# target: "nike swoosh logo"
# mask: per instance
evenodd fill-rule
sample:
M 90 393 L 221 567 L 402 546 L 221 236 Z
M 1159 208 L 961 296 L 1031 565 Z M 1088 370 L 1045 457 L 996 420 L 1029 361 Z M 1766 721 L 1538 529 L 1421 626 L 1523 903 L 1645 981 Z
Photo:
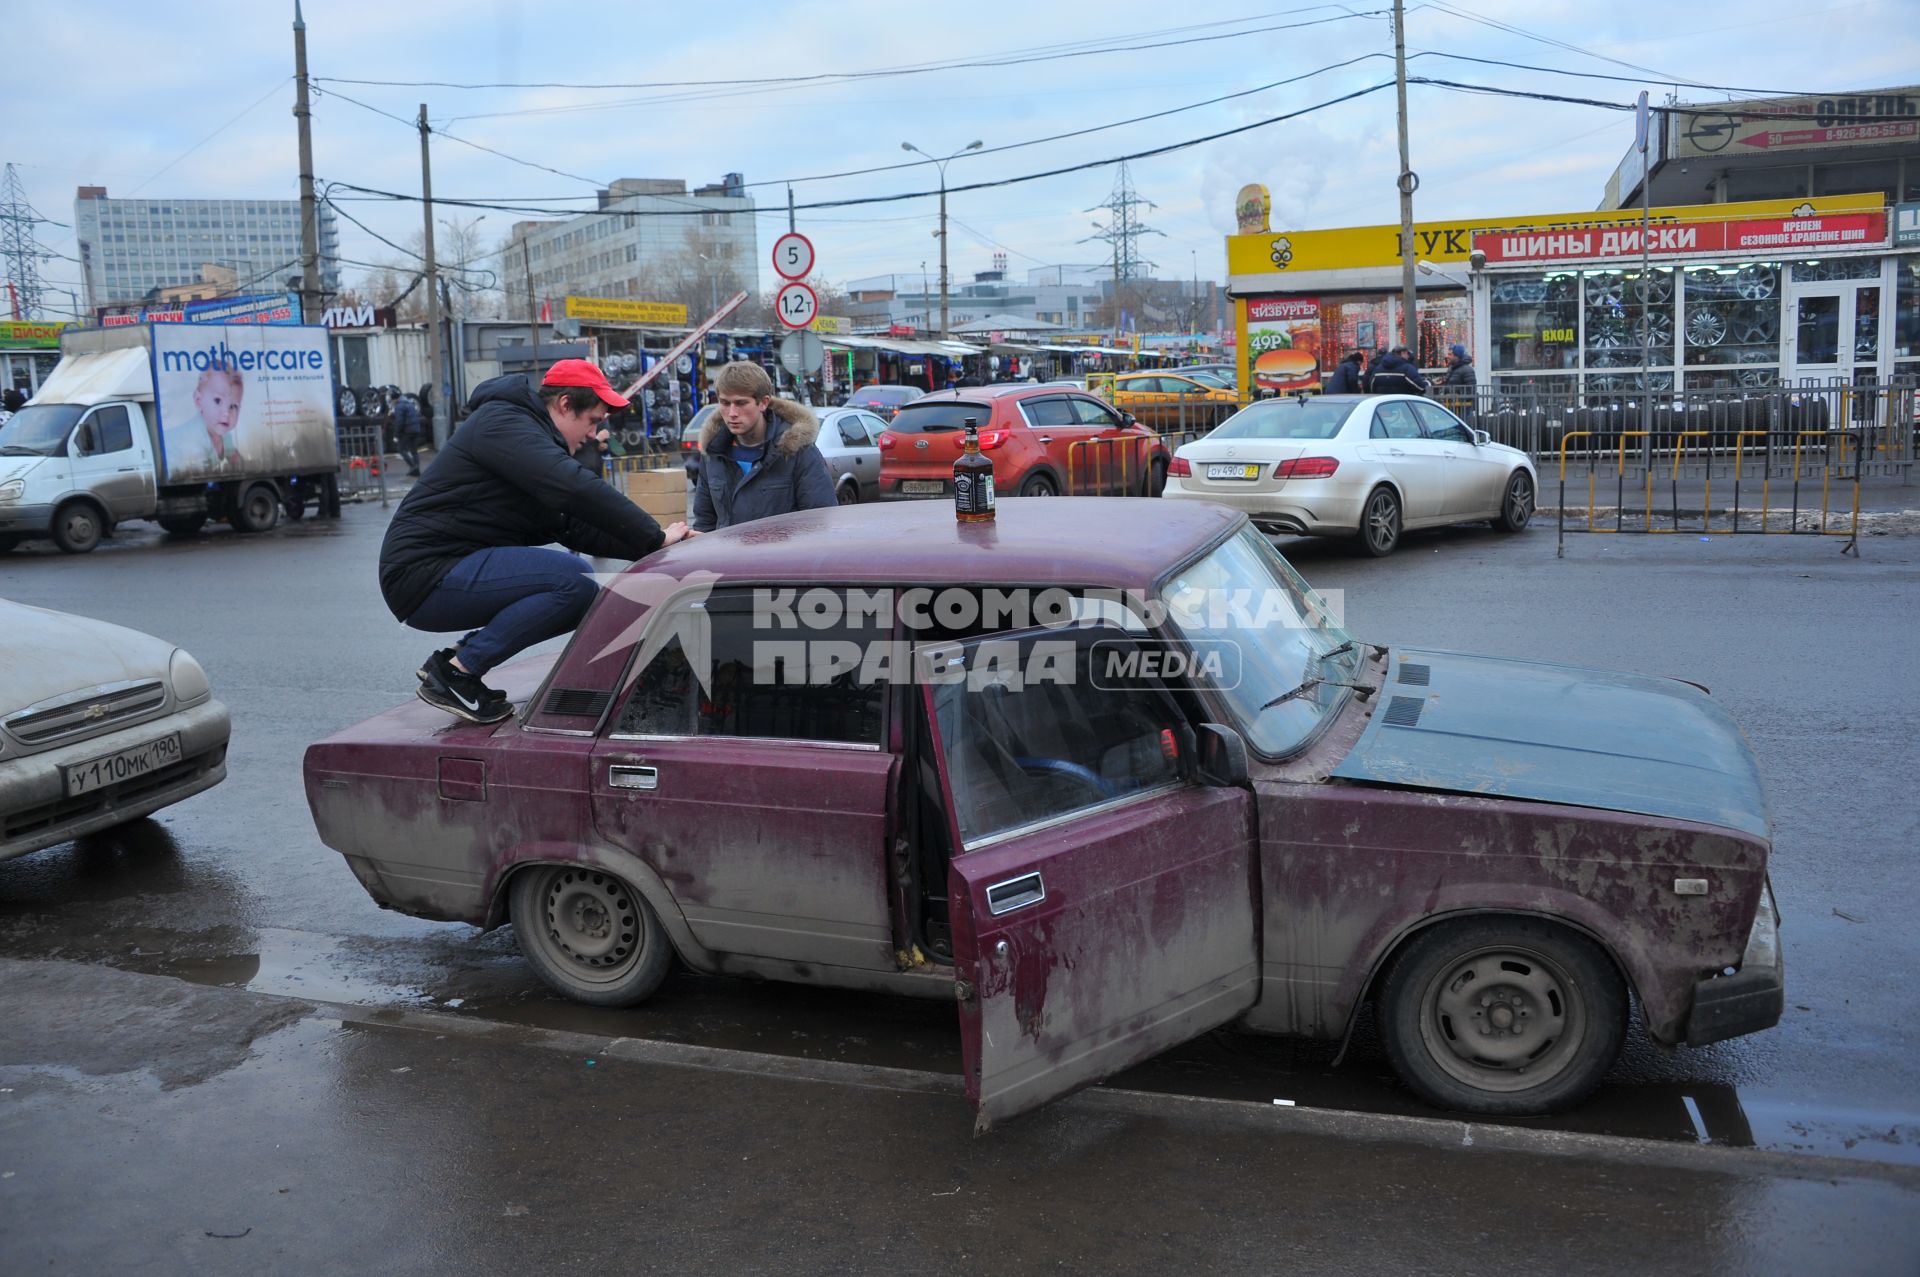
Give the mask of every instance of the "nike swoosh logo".
M 477 712 L 480 707 L 478 701 L 470 700 L 456 690 L 450 687 L 449 690 L 457 701 L 462 705 L 471 711 Z

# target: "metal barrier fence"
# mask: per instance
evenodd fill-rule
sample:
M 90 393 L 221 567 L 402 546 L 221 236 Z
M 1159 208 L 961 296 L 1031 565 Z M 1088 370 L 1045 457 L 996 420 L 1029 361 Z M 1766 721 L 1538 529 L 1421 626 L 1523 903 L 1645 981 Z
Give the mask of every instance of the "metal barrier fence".
M 1563 555 L 1566 533 L 1735 534 L 1845 536 L 1842 553 L 1858 554 L 1861 481 L 1872 459 L 1912 449 L 1913 426 L 1904 420 L 1893 427 L 1885 424 L 1815 428 L 1678 429 L 1669 436 L 1632 428 L 1616 431 L 1610 451 L 1601 446 L 1594 431 L 1566 430 L 1560 437 L 1557 461 L 1559 493 L 1557 554 Z M 1569 474 L 1576 484 L 1585 475 L 1585 513 L 1568 505 Z M 1613 506 L 1601 508 L 1602 481 L 1611 477 Z M 1722 507 L 1713 504 L 1716 481 L 1727 498 Z M 1690 489 L 1683 509 L 1680 486 L 1684 475 Z M 1691 489 L 1694 478 L 1703 482 L 1696 505 Z
M 376 499 L 384 506 L 390 502 L 386 481 L 387 459 L 384 451 L 383 420 L 360 418 L 346 418 L 337 421 L 336 432 L 340 468 L 338 488 L 341 501 L 364 501 Z

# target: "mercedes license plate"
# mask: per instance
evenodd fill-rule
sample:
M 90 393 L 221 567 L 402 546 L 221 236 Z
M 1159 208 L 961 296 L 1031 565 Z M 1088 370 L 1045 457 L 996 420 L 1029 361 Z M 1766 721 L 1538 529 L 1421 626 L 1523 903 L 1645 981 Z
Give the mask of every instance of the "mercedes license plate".
M 944 493 L 944 481 L 938 480 L 903 480 L 900 489 L 903 494 L 918 495 L 938 495 Z
M 1224 479 L 1239 480 L 1258 479 L 1260 468 L 1257 464 L 1228 463 L 1230 464 L 1212 464 L 1208 465 L 1207 478 L 1214 480 Z
M 74 797 L 153 772 L 182 761 L 183 751 L 180 734 L 174 733 L 162 738 L 79 764 L 63 768 L 66 795 Z

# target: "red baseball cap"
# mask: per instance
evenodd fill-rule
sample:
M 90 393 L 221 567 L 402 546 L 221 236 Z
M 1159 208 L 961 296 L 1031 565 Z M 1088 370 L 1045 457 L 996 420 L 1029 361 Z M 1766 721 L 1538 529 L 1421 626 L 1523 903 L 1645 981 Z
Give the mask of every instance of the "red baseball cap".
M 630 401 L 616 393 L 598 366 L 586 359 L 567 359 L 556 362 L 543 377 L 543 386 L 590 387 L 606 405 L 615 410 L 628 408 Z

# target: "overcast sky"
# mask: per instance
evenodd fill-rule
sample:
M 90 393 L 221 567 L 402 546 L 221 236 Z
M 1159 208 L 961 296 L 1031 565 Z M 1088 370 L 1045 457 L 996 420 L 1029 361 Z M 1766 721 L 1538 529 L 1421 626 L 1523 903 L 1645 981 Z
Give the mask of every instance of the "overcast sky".
M 786 3 L 530 5 L 508 0 L 307 0 L 316 171 L 322 180 L 419 193 L 417 134 L 347 99 L 411 120 L 423 100 L 438 131 L 432 159 L 435 194 L 511 202 L 537 197 L 581 198 L 615 177 L 684 177 L 691 188 L 736 170 L 755 184 L 900 163 L 905 140 L 942 156 L 979 138 L 991 149 L 1084 129 L 1098 132 L 954 160 L 949 185 L 998 180 L 1154 149 L 1314 106 L 1393 78 L 1391 27 L 1374 4 L 1098 3 Z M 112 196 L 293 198 L 297 193 L 290 0 L 205 0 L 189 5 L 66 0 L 10 9 L 4 95 L 12 160 L 42 216 L 68 224 L 76 184 L 104 184 Z M 1696 5 L 1596 4 L 1589 0 L 1413 4 L 1406 25 L 1411 74 L 1626 103 L 1644 86 L 1660 101 L 1674 79 L 1779 92 L 1852 91 L 1920 80 L 1920 27 L 1915 0 L 1823 5 L 1768 0 Z M 1272 187 L 1276 227 L 1316 228 L 1397 221 L 1394 97 L 1390 88 L 1297 118 L 1132 163 L 1143 221 L 1162 232 L 1141 242 L 1162 276 L 1220 278 L 1235 190 L 1252 180 Z M 1417 218 L 1591 209 L 1631 139 L 1631 116 L 1588 106 L 1495 97 L 1416 85 L 1409 90 Z M 1003 248 L 1016 279 L 1031 265 L 1106 260 L 1106 246 L 1086 243 L 1116 174 L 1107 167 L 950 196 L 952 271 L 962 281 Z M 937 267 L 936 200 L 932 198 L 799 213 L 829 281 Z M 933 169 L 922 167 L 793 185 L 799 203 L 933 190 Z M 420 228 L 419 204 L 348 203 L 343 208 L 394 241 Z M 788 85 L 778 78 L 1012 59 L 1021 62 Z M 785 223 L 786 187 L 760 186 L 762 258 Z M 343 219 L 341 256 L 366 263 L 395 258 L 392 250 Z M 1623 82 L 1460 62 L 1444 53 L 1631 78 Z M 472 89 L 345 83 L 341 79 L 563 85 Z M 77 287 L 78 265 L 56 258 L 42 272 L 54 288 Z M 718 79 L 749 84 L 677 89 L 584 87 Z M 523 214 L 492 211 L 479 231 L 494 242 Z M 42 243 L 71 257 L 72 231 L 43 225 Z M 460 143 L 456 137 L 559 172 L 542 171 Z M 1681 88 L 1682 101 L 1729 96 Z M 464 222 L 480 210 L 441 209 Z

